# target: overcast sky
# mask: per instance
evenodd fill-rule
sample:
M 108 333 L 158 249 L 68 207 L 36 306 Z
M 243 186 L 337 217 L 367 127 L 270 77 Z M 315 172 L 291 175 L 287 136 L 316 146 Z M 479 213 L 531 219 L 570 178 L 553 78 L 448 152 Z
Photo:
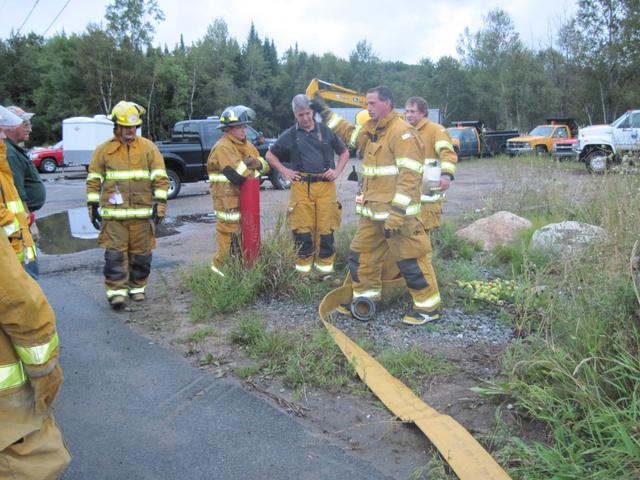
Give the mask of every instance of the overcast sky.
M 274 40 L 279 54 L 297 43 L 300 49 L 309 53 L 331 52 L 346 59 L 359 41 L 365 39 L 372 45 L 374 53 L 383 60 L 398 60 L 408 63 L 416 63 L 422 58 L 437 59 L 445 55 L 456 55 L 456 42 L 466 26 L 475 32 L 480 26 L 483 18 L 491 8 L 501 7 L 510 15 L 523 41 L 534 48 L 549 44 L 550 39 L 564 19 L 574 14 L 577 8 L 575 0 L 512 0 L 508 2 L 494 2 L 490 0 L 399 0 L 382 2 L 378 0 L 323 0 L 317 1 L 290 0 L 157 0 L 167 19 L 158 26 L 154 43 L 174 47 L 182 33 L 187 45 L 203 36 L 207 27 L 216 18 L 223 17 L 227 23 L 231 36 L 244 43 L 252 20 L 261 38 L 268 37 Z M 21 33 L 34 32 L 43 34 L 68 0 L 0 0 L 0 10 L 2 14 L 2 37 L 6 38 L 11 30 L 17 31 L 24 22 Z M 69 0 L 69 4 L 49 29 L 47 37 L 62 30 L 81 33 L 89 22 L 103 23 L 105 9 L 111 0 Z

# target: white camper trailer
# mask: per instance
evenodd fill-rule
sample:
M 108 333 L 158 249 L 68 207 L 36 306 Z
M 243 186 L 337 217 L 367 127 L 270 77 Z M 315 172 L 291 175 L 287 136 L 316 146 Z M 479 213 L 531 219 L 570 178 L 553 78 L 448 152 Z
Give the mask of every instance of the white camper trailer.
M 65 164 L 70 165 L 89 165 L 93 153 L 96 147 L 113 136 L 114 123 L 103 115 L 96 115 L 93 117 L 75 117 L 64 119 L 62 123 L 63 144 Z

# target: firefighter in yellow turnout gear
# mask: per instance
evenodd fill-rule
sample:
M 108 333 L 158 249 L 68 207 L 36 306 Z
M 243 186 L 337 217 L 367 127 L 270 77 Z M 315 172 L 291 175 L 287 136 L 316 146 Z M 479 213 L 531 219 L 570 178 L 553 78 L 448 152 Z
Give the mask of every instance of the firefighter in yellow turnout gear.
M 270 170 L 266 161 L 262 158 L 254 145 L 247 140 L 246 127 L 255 116 L 255 112 L 250 108 L 240 105 L 226 108 L 221 115 L 219 128 L 224 131 L 224 135 L 214 146 L 209 154 L 207 166 L 214 211 L 217 218 L 216 225 L 216 234 L 218 247 L 213 257 L 211 269 L 214 273 L 224 276 L 222 268 L 224 260 L 231 255 L 236 255 L 240 253 L 240 185 L 249 177 L 253 176 L 258 177 Z
M 297 250 L 296 270 L 304 275 L 311 273 L 313 268 L 322 275 L 331 274 L 334 270 L 335 250 L 334 233 L 341 224 L 341 206 L 337 200 L 335 180 L 340 176 L 348 160 L 349 152 L 343 142 L 325 125 L 315 122 L 309 99 L 302 93 L 293 98 L 291 107 L 297 122 L 282 134 L 266 155 L 271 166 L 279 171 L 292 182 L 289 204 L 289 227 L 292 231 Z M 334 153 L 340 155 L 336 166 L 334 160 Z M 289 164 L 291 168 L 285 167 L 281 161 Z
M 405 117 L 408 122 L 417 129 L 425 148 L 425 168 L 432 165 L 439 165 L 441 173 L 440 185 L 432 189 L 423 188 L 422 201 L 422 217 L 424 225 L 427 231 L 440 226 L 440 219 L 446 192 L 454 178 L 458 159 L 451 142 L 451 137 L 443 126 L 428 119 L 428 105 L 425 99 L 418 97 L 410 97 L 407 101 L 405 107 Z
M 14 184 L 12 171 L 6 157 L 6 145 L 1 139 L 5 137 L 2 129 L 14 127 L 15 121 L 19 126 L 23 121 L 4 107 L 0 106 L 0 226 L 7 236 L 19 260 L 23 265 L 36 259 L 36 251 L 34 242 L 29 229 L 29 223 L 24 205 Z
M 356 234 L 352 242 L 349 257 L 349 264 L 353 285 L 353 296 L 377 300 L 381 299 L 382 271 L 385 258 L 390 254 L 394 259 L 412 297 L 413 305 L 403 317 L 402 322 L 412 325 L 418 325 L 438 319 L 440 299 L 432 267 L 428 259 L 428 240 L 420 216 L 420 203 L 423 166 L 423 147 L 415 129 L 405 122 L 393 109 L 393 94 L 387 87 L 379 86 L 368 91 L 366 96 L 367 108 L 371 119 L 361 126 L 355 127 L 318 102 L 314 106 L 320 113 L 328 126 L 349 143 L 358 148 L 364 149 L 362 194 L 356 206 L 358 212 L 361 216 Z M 340 311 L 346 310 L 344 305 Z
M 124 308 L 127 295 L 136 302 L 144 300 L 146 286 L 151 267 L 152 251 L 155 247 L 155 226 L 164 219 L 169 182 L 162 156 L 153 142 L 136 135 L 136 129 L 142 122 L 140 116 L 145 112 L 144 108 L 132 102 L 121 101 L 113 109 L 111 118 L 114 122 L 114 137 L 96 148 L 89 166 L 87 180 L 87 198 L 89 215 L 95 227 L 100 230 L 99 243 L 105 250 L 105 284 L 108 301 L 114 309 Z
M 4 142 L 0 142 L 0 227 L 0 264 L 3 270 L 0 276 L 0 478 L 23 479 L 58 479 L 69 463 L 71 458 L 62 440 L 62 435 L 53 418 L 50 408 L 63 381 L 63 376 L 58 360 L 58 336 L 55 323 L 55 315 L 40 287 L 24 270 L 22 259 L 26 258 L 25 250 L 29 248 L 25 213 L 19 209 L 20 200 L 3 150 Z M 20 125 L 21 120 L 0 105 L 0 138 L 4 128 Z
M 0 231 L 0 260 L 3 270 L 0 280 L 0 478 L 15 479 L 56 479 L 63 473 L 72 458 L 63 443 L 62 434 L 55 422 L 50 408 L 63 381 L 63 376 L 58 360 L 58 336 L 56 330 L 54 313 L 37 283 L 24 271 L 4 231 Z

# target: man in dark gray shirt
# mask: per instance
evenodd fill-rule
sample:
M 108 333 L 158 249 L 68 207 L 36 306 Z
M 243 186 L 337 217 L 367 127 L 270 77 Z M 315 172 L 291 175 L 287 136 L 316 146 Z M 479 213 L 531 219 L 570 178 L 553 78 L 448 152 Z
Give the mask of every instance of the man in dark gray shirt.
M 270 165 L 282 173 L 292 184 L 288 213 L 289 228 L 292 230 L 297 250 L 296 270 L 303 274 L 310 274 L 314 268 L 323 276 L 333 272 L 335 255 L 334 232 L 341 224 L 341 206 L 337 200 L 335 181 L 343 171 L 349 158 L 348 150 L 342 141 L 325 125 L 314 121 L 314 113 L 310 107 L 310 100 L 302 93 L 293 98 L 292 107 L 296 123 L 280 135 L 277 141 L 267 153 L 266 158 Z M 339 155 L 337 165 L 334 158 L 335 154 Z

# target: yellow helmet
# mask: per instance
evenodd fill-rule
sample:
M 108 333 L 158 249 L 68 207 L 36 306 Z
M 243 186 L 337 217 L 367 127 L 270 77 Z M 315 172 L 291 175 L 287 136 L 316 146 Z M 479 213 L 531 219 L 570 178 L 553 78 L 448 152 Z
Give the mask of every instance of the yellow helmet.
M 357 126 L 358 125 L 364 125 L 365 123 L 371 119 L 371 118 L 368 111 L 366 110 L 360 110 L 362 111 L 358 112 L 355 118 Z
M 109 118 L 117 124 L 124 126 L 137 126 L 142 124 L 141 115 L 147 112 L 145 108 L 133 102 L 125 101 L 119 101 L 114 107 Z

